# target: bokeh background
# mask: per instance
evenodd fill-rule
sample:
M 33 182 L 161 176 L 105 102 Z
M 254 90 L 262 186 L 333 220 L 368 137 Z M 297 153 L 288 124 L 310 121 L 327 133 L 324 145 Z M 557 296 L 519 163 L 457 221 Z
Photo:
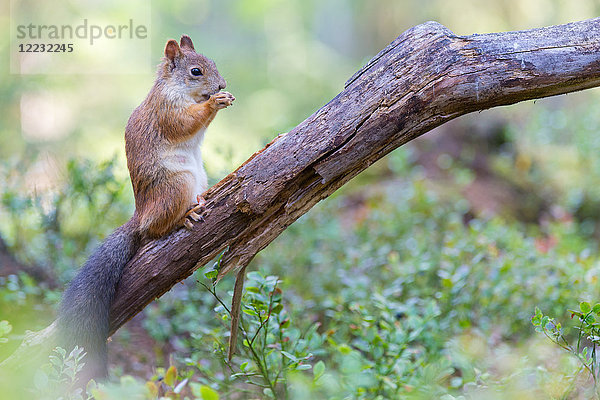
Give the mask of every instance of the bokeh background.
M 562 351 L 529 322 L 536 306 L 565 324 L 565 338 L 578 341 L 569 309 L 578 308 L 580 301 L 599 302 L 600 259 L 598 254 L 600 190 L 599 90 L 591 90 L 489 110 L 457 119 L 412 142 L 383 159 L 297 222 L 253 262 L 250 282 L 245 304 L 249 332 L 258 327 L 251 307 L 266 299 L 251 297 L 274 285 L 272 276 L 279 277 L 281 317 L 264 338 L 264 372 L 246 349 L 228 366 L 221 357 L 227 334 L 226 312 L 197 281 L 209 282 L 201 271 L 149 307 L 118 333 L 110 347 L 114 382 L 127 373 L 138 380 L 118 384 L 114 391 L 134 389 L 145 380 L 157 381 L 171 364 L 179 369 L 178 383 L 188 377 L 182 393 L 200 398 L 218 393 L 223 398 L 460 398 L 591 398 L 597 389 L 576 351 Z M 171 1 L 153 0 L 150 31 L 153 63 L 159 64 L 166 40 L 189 34 L 197 49 L 215 61 L 237 101 L 211 124 L 203 149 L 210 184 L 218 181 L 279 133 L 287 132 L 340 92 L 346 79 L 406 29 L 429 20 L 438 21 L 458 35 L 528 29 L 597 17 L 600 0 L 503 0 L 488 2 L 469 0 L 239 0 Z M 26 329 L 40 329 L 53 319 L 63 286 L 100 240 L 130 216 L 133 208 L 123 148 L 123 129 L 131 112 L 145 97 L 155 77 L 146 70 L 136 74 L 11 75 L 6 61 L 0 65 L 0 318 L 13 326 L 0 352 L 3 357 L 15 348 Z M 216 288 L 226 304 L 232 281 L 226 280 Z M 8 60 L 8 34 L 0 37 L 0 58 Z M 0 24 L 9 26 L 9 5 L 1 4 Z
M 154 65 L 159 63 L 166 41 L 186 33 L 193 38 L 199 51 L 214 59 L 228 82 L 228 88 L 239 100 L 224 118 L 216 120 L 206 141 L 207 167 L 213 178 L 218 179 L 278 133 L 287 131 L 328 101 L 343 88 L 344 81 L 404 30 L 431 19 L 440 22 L 459 35 L 525 29 L 586 19 L 596 15 L 599 5 L 594 1 L 569 2 L 547 0 L 482 2 L 461 0 L 455 2 L 433 1 L 310 1 L 241 0 L 237 1 L 152 1 L 150 35 Z M 154 79 L 154 74 L 86 76 L 86 64 L 82 63 L 82 74 L 70 76 L 52 75 L 21 76 L 7 74 L 7 65 L 2 65 L 2 130 L 0 150 L 3 159 L 21 159 L 23 154 L 41 158 L 40 163 L 49 163 L 51 168 L 38 167 L 43 170 L 57 170 L 70 157 L 82 155 L 97 160 L 104 160 L 116 154 L 123 167 L 122 135 L 128 116 L 145 96 Z M 4 25 L 8 26 L 8 4 L 4 4 Z M 7 58 L 8 36 L 4 36 L 2 47 Z M 37 112 L 29 114 L 29 107 Z

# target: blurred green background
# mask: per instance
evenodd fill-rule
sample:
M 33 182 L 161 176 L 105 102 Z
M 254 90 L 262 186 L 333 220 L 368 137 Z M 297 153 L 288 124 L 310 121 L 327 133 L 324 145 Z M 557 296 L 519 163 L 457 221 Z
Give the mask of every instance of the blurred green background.
M 113 386 L 105 398 L 123 398 L 125 392 L 153 398 L 143 381 L 172 389 L 186 378 L 180 398 L 361 398 L 488 399 L 591 398 L 598 395 L 592 378 L 585 371 L 577 351 L 563 352 L 529 323 L 536 306 L 565 323 L 575 325 L 568 312 L 582 301 L 599 302 L 600 174 L 600 91 L 592 90 L 489 110 L 453 121 L 393 152 L 299 220 L 254 261 L 244 303 L 248 333 L 256 332 L 263 311 L 273 310 L 274 320 L 255 350 L 264 358 L 254 358 L 246 345 L 230 365 L 223 358 L 229 324 L 223 307 L 197 281 L 209 283 L 202 270 L 157 301 L 117 333 L 110 348 Z M 428 20 L 438 21 L 458 35 L 528 29 L 597 17 L 600 1 L 546 0 L 455 1 L 331 0 L 210 0 L 204 1 L 150 1 L 152 62 L 158 65 L 166 40 L 190 34 L 197 50 L 212 58 L 237 99 L 234 106 L 220 113 L 208 130 L 203 151 L 210 182 L 214 184 L 278 134 L 290 130 L 341 91 L 348 78 L 404 30 Z M 13 327 L 0 347 L 0 359 L 12 352 L 26 329 L 40 329 L 53 320 L 62 288 L 101 239 L 133 213 L 132 197 L 123 150 L 123 129 L 131 112 L 145 97 L 154 80 L 154 74 L 10 75 L 7 62 L 0 64 L 0 317 Z M 216 289 L 227 305 L 232 281 L 226 278 Z M 180 371 L 174 382 L 158 381 L 170 364 Z M 0 37 L 0 56 L 8 60 L 8 36 Z M 7 2 L 1 4 L 1 26 L 10 25 Z M 566 340 L 577 340 L 577 329 L 565 327 Z M 276 280 L 282 295 L 273 299 Z M 123 380 L 126 373 L 138 380 Z M 586 346 L 595 349 L 593 339 Z
M 279 133 L 287 131 L 320 107 L 341 90 L 346 79 L 381 49 L 409 27 L 428 20 L 437 20 L 459 35 L 531 28 L 591 18 L 597 14 L 599 3 L 595 1 L 497 1 L 484 3 L 477 1 L 330 1 L 241 0 L 237 1 L 150 1 L 152 19 L 150 29 L 153 63 L 159 64 L 166 41 L 186 33 L 192 37 L 198 50 L 215 60 L 231 91 L 238 99 L 235 106 L 213 124 L 205 146 L 206 164 L 211 177 L 218 179 Z M 133 109 L 143 100 L 154 79 L 153 74 L 125 75 L 75 75 L 71 76 L 49 75 L 24 76 L 8 75 L 6 63 L 2 64 L 0 157 L 6 160 L 37 158 L 36 169 L 49 172 L 49 180 L 61 179 L 56 175 L 67 158 L 80 155 L 101 161 L 116 154 L 123 169 L 124 163 L 122 136 L 127 119 Z M 36 123 L 31 129 L 22 130 L 21 113 L 30 105 L 34 106 Z M 6 35 L 0 43 L 2 58 L 7 59 L 8 39 Z M 8 26 L 8 5 L 3 3 L 3 25 Z

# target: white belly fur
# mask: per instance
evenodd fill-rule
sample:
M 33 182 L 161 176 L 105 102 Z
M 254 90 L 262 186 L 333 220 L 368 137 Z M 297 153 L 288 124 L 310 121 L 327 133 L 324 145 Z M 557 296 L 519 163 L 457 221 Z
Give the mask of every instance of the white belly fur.
M 194 189 L 192 196 L 191 202 L 196 204 L 196 195 L 201 194 L 206 190 L 208 186 L 206 173 L 203 166 L 201 151 L 201 145 L 204 135 L 205 129 L 201 129 L 191 138 L 186 141 L 171 145 L 164 151 L 163 158 L 165 167 L 174 172 L 188 173 L 194 178 Z

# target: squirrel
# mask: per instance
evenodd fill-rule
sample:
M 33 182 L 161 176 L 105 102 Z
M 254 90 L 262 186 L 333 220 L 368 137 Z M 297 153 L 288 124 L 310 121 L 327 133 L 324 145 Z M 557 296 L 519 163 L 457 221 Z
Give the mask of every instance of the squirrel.
M 196 51 L 190 37 L 184 34 L 179 42 L 170 39 L 166 44 L 163 61 L 159 65 L 155 82 L 145 100 L 132 113 L 125 130 L 126 157 L 135 199 L 135 211 L 131 219 L 112 233 L 89 258 L 68 286 L 63 295 L 57 318 L 59 343 L 68 352 L 76 345 L 83 347 L 86 353 L 82 375 L 84 383 L 93 378 L 106 379 L 108 374 L 107 345 L 111 304 L 124 267 L 144 243 L 163 236 L 180 226 L 191 228 L 201 217 L 198 212 L 204 211 L 204 199 L 200 196 L 207 188 L 207 176 L 204 170 L 200 147 L 206 129 L 220 110 L 230 106 L 235 99 L 230 93 L 222 91 L 226 86 L 226 81 L 219 73 L 214 62 Z

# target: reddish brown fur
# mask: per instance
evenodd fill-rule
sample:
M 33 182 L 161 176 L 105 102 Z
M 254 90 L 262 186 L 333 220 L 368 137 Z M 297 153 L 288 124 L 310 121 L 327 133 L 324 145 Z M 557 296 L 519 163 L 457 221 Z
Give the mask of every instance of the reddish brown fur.
M 193 176 L 184 172 L 173 172 L 162 164 L 162 154 L 174 145 L 191 138 L 201 129 L 206 127 L 211 123 L 219 109 L 224 108 L 213 95 L 226 86 L 225 82 L 218 72 L 213 62 L 202 55 L 195 52 L 190 37 L 183 36 L 180 48 L 174 40 L 168 42 L 165 49 L 165 59 L 159 68 L 157 80 L 144 102 L 133 112 L 128 122 L 125 133 L 127 162 L 135 197 L 136 210 L 134 218 L 138 223 L 138 228 L 143 235 L 152 238 L 163 236 L 181 223 L 187 210 L 194 205 L 190 200 L 194 197 Z M 202 77 L 195 77 L 189 74 L 189 67 L 198 66 L 203 72 Z
M 186 108 L 180 109 L 176 109 L 167 117 L 172 119 L 178 123 L 169 124 L 166 120 L 162 130 L 165 137 L 173 143 L 176 143 L 187 139 L 194 134 L 201 128 L 207 128 L 214 118 L 218 110 L 214 102 L 210 100 L 199 104 L 193 104 Z
M 207 189 L 207 179 L 202 163 L 200 148 L 202 136 L 218 110 L 229 106 L 234 99 L 230 93 L 220 91 L 225 85 L 213 62 L 195 52 L 191 39 L 185 35 L 181 40 L 181 48 L 173 39 L 165 46 L 165 58 L 159 69 L 155 83 L 147 97 L 131 115 L 125 133 L 127 162 L 135 196 L 136 210 L 132 219 L 112 233 L 84 264 L 63 295 L 57 326 L 60 345 L 68 350 L 77 344 L 86 350 L 85 365 L 76 384 L 81 387 L 91 378 L 102 379 L 108 376 L 106 340 L 110 331 L 110 309 L 123 269 L 147 239 L 163 236 L 179 225 L 191 226 L 191 220 L 199 220 L 200 205 L 195 206 L 196 196 Z

